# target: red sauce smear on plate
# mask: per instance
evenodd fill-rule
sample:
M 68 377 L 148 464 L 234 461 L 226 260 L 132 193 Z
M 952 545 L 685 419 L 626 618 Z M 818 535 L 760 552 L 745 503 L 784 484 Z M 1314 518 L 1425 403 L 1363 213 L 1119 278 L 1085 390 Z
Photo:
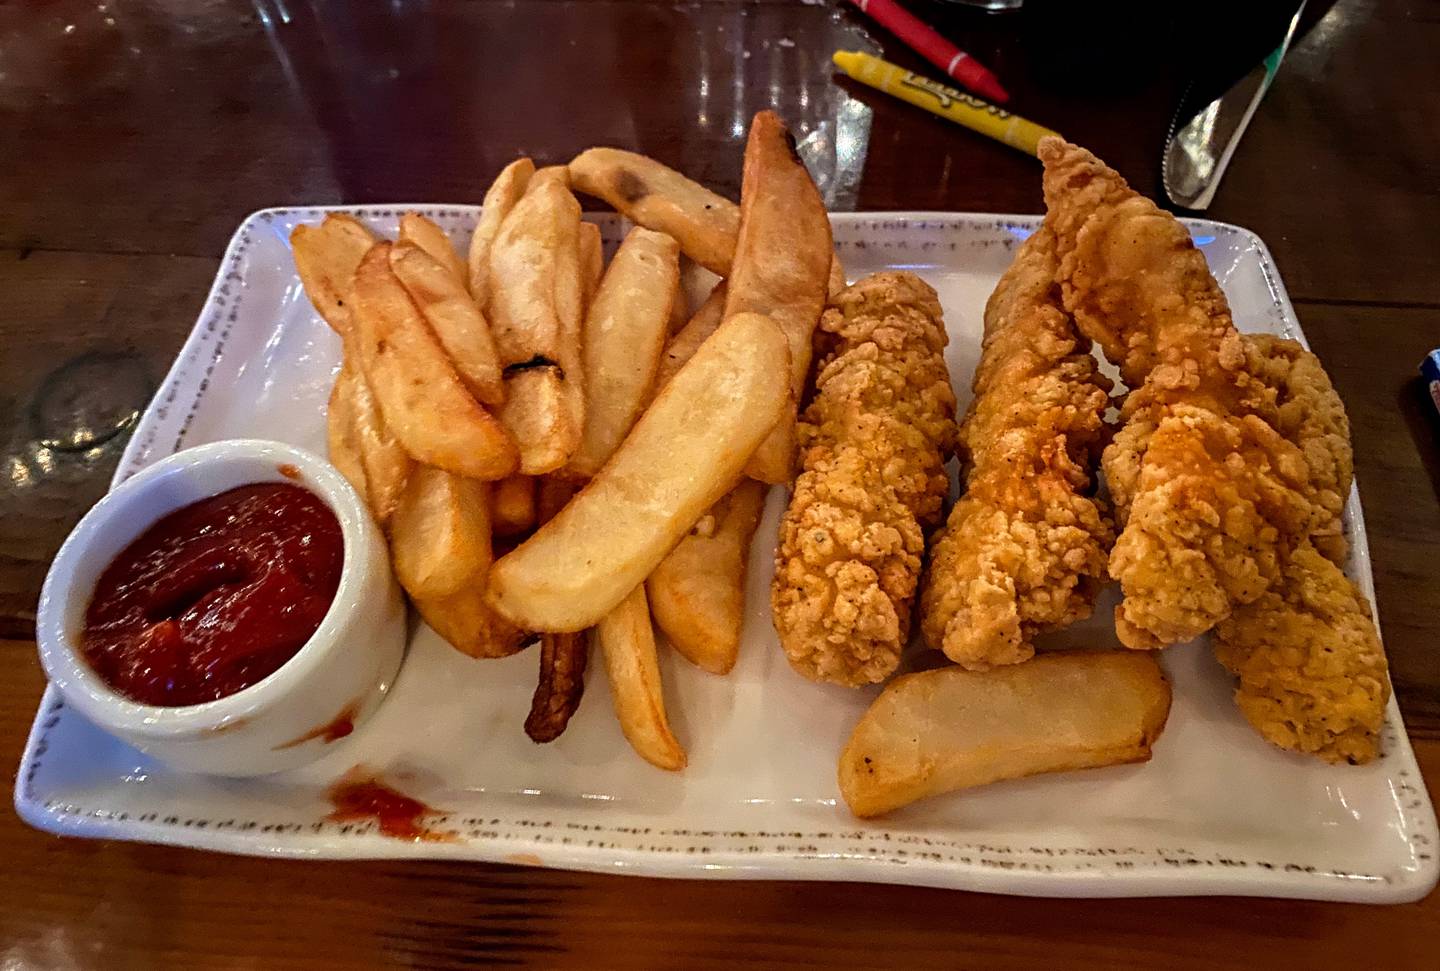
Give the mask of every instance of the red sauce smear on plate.
M 275 750 L 282 750 L 292 748 L 313 740 L 319 739 L 328 744 L 349 736 L 354 730 L 354 722 L 359 712 L 360 702 L 356 701 L 351 703 L 329 722 L 285 743 L 275 746 Z
M 373 820 L 384 835 L 406 840 L 445 842 L 455 839 L 454 833 L 432 831 L 424 825 L 424 818 L 442 813 L 372 777 L 352 776 L 339 781 L 328 791 L 328 797 L 335 809 L 326 819 L 341 822 Z
M 343 539 L 337 518 L 317 496 L 301 487 L 281 482 L 241 486 L 175 511 L 153 525 L 113 560 L 99 578 L 86 614 L 82 645 L 84 656 L 108 685 L 132 700 L 153 705 L 185 706 L 223 698 L 260 682 L 296 654 L 320 626 L 338 588 L 343 558 Z

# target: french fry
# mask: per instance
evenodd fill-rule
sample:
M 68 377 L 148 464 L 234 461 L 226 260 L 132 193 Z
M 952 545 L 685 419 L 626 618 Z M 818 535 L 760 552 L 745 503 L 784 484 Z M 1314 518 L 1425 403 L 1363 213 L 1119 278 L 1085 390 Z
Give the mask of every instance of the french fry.
M 383 526 L 388 523 L 415 462 L 388 428 L 358 362 L 358 351 L 353 350 L 358 338 L 353 332 L 345 342 L 345 360 L 350 373 L 343 368 L 337 383 L 337 391 L 348 400 L 367 486 L 367 498 L 376 521 Z
M 531 178 L 531 187 L 552 181 L 568 190 L 571 186 L 571 180 L 567 165 L 556 165 L 539 167 Z
M 711 292 L 709 296 L 685 325 L 671 337 L 661 358 L 652 387 L 656 393 L 665 386 L 703 343 L 719 326 L 723 320 L 726 295 L 726 282 L 720 281 Z
M 581 442 L 568 467 L 573 474 L 585 478 L 595 475 L 624 438 L 649 399 L 665 340 L 672 307 L 677 298 L 679 285 L 679 245 L 668 235 L 637 227 L 630 232 L 611 261 L 587 316 L 583 332 L 582 356 L 584 364 L 585 420 Z
M 355 379 L 354 364 L 348 360 L 343 362 L 332 389 L 327 409 L 327 442 L 330 461 L 355 489 L 368 507 L 370 501 L 357 430 L 353 396 L 345 385 Z
M 658 626 L 678 652 L 697 667 L 715 674 L 729 673 L 737 659 L 744 613 L 746 571 L 751 540 L 758 525 L 768 490 L 762 483 L 747 479 L 719 501 L 656 567 L 645 584 L 651 611 Z
M 486 405 L 497 406 L 505 401 L 502 369 L 494 340 L 487 322 L 460 279 L 425 250 L 412 242 L 400 241 L 390 248 L 390 267 L 426 320 L 466 387 L 477 400 Z
M 529 714 L 525 722 L 525 733 L 536 743 L 547 743 L 556 739 L 563 733 L 583 697 L 585 672 L 588 662 L 589 645 L 585 633 L 547 633 L 541 635 L 540 670 Z
M 488 480 L 502 478 L 516 470 L 519 459 L 516 446 L 499 422 L 472 398 L 416 306 L 389 266 L 390 243 L 379 243 L 369 251 L 358 269 L 354 284 L 358 358 L 388 428 L 415 459 L 464 476 Z
M 376 238 L 365 226 L 352 217 L 342 213 L 331 213 L 317 226 L 303 224 L 295 227 L 290 237 L 296 269 L 305 290 L 316 310 L 331 327 L 343 336 L 351 329 L 349 293 L 356 269 Z
M 774 112 L 764 111 L 754 116 L 745 152 L 740 225 L 732 270 L 727 282 L 726 317 L 750 311 L 769 315 L 788 336 L 791 354 L 791 403 L 787 413 L 747 465 L 746 475 L 773 484 L 790 481 L 795 451 L 795 406 L 803 393 L 811 359 L 811 339 L 826 300 L 833 254 L 830 224 L 822 198 L 796 152 L 791 136 Z
M 603 200 L 638 225 L 673 236 L 688 257 L 723 277 L 730 273 L 740 221 L 740 209 L 737 205 L 647 156 L 611 148 L 592 148 L 575 157 L 568 166 L 572 188 Z
M 474 578 L 446 598 L 412 597 L 412 601 L 425 623 L 459 652 L 475 658 L 500 658 L 516 653 L 527 643 L 526 634 L 491 611 L 483 600 L 484 575 Z
M 903 676 L 891 681 L 861 718 L 839 758 L 839 786 L 846 802 L 855 815 L 870 818 L 931 795 L 1042 773 L 1145 761 L 1166 723 L 1172 690 L 1153 655 L 1116 649 L 1112 651 L 1059 651 L 1042 653 L 1029 662 L 978 672 L 952 666 Z
M 594 637 L 603 656 L 615 711 L 623 732 L 633 749 L 647 761 L 662 769 L 677 772 L 686 766 L 687 755 L 669 727 L 663 696 L 663 689 L 650 614 L 643 586 L 637 586 L 595 626 Z
M 521 475 L 512 475 L 497 482 L 492 491 L 492 528 L 495 535 L 507 537 L 523 534 L 533 528 L 536 523 L 536 480 L 532 477 Z
M 565 464 L 578 446 L 584 421 L 583 370 L 580 347 L 582 304 L 579 246 L 580 209 L 574 197 L 558 178 L 541 171 L 530 180 L 529 188 L 504 221 L 490 248 L 489 303 L 490 323 L 503 363 L 507 366 L 506 401 L 499 415 L 520 449 L 519 471 L 531 475 L 553 471 Z
M 488 601 L 514 624 L 531 630 L 578 631 L 595 624 L 641 584 L 693 523 L 736 483 L 748 457 L 782 414 L 789 397 L 788 342 L 778 326 L 762 315 L 738 314 L 724 322 L 658 395 L 605 466 L 574 499 L 520 547 L 499 559 L 491 570 Z
M 605 269 L 603 250 L 603 242 L 598 224 L 582 221 L 580 228 L 579 246 L 582 275 L 582 296 L 587 313 L 601 282 Z
M 461 287 L 466 287 L 468 272 L 447 234 L 430 219 L 412 212 L 402 215 L 399 225 L 398 242 L 414 244 L 440 264 Z
M 471 295 L 482 311 L 486 311 L 489 297 L 489 250 L 504 219 L 524 194 L 536 167 L 529 158 L 520 158 L 504 168 L 484 196 L 481 213 L 472 237 L 467 257 L 468 283 Z
M 484 578 L 492 562 L 489 490 L 485 483 L 458 476 L 432 466 L 416 465 L 388 523 L 392 564 L 401 586 L 414 597 L 441 599 L 447 597 L 477 577 Z

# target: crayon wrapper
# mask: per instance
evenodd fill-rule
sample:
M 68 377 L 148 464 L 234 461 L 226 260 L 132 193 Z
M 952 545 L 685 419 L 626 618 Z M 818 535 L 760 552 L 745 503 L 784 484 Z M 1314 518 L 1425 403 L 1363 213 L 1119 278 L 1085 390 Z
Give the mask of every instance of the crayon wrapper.
M 1420 368 L 1422 378 L 1431 400 L 1438 414 L 1440 414 L 1440 348 L 1430 352 L 1422 362 Z

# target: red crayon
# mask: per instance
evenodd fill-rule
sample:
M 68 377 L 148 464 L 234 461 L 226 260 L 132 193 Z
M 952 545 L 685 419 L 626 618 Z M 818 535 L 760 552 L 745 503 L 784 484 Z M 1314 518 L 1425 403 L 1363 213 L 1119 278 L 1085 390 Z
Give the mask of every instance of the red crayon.
M 949 42 L 927 25 L 892 0 L 849 0 L 855 5 L 957 82 L 977 94 L 997 103 L 1006 103 L 1010 97 L 992 73 L 972 57 Z

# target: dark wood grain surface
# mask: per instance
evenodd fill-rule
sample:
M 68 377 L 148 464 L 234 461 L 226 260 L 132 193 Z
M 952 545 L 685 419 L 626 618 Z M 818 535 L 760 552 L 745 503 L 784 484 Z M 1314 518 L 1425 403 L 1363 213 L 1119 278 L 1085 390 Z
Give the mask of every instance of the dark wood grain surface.
M 1041 209 L 1034 161 L 831 74 L 827 58 L 835 48 L 862 48 L 920 67 L 891 37 L 839 3 L 603 0 L 354 4 L 269 0 L 0 3 L 0 634 L 19 639 L 0 644 L 0 753 L 14 765 L 43 683 L 28 640 L 41 577 L 61 538 L 104 489 L 131 425 L 192 325 L 229 234 L 249 210 L 286 203 L 477 201 L 497 169 L 520 152 L 550 163 L 604 142 L 648 152 L 734 196 L 745 122 L 755 110 L 776 106 L 797 130 L 834 208 L 1033 212 Z M 0 813 L 0 964 L 7 968 L 449 966 L 527 962 L 542 966 L 759 964 L 1056 966 L 1422 966 L 1440 930 L 1440 903 L 1371 908 L 1275 901 L 1037 901 L 889 887 L 647 881 L 490 866 L 272 863 L 159 848 L 56 839 L 27 830 L 9 810 Z M 1256 229 L 1271 247 L 1308 333 L 1350 408 L 1382 621 L 1398 696 L 1427 773 L 1440 770 L 1440 429 L 1414 374 L 1422 354 L 1440 343 L 1440 7 L 1420 0 L 1347 0 L 1316 5 L 1207 215 Z M 998 72 L 1021 112 L 1097 150 L 1145 192 L 1157 193 L 1160 142 L 1200 54 L 1184 42 L 1184 18 L 1115 14 L 1113 5 L 1034 0 L 1022 17 L 991 17 L 917 0 L 911 4 Z

